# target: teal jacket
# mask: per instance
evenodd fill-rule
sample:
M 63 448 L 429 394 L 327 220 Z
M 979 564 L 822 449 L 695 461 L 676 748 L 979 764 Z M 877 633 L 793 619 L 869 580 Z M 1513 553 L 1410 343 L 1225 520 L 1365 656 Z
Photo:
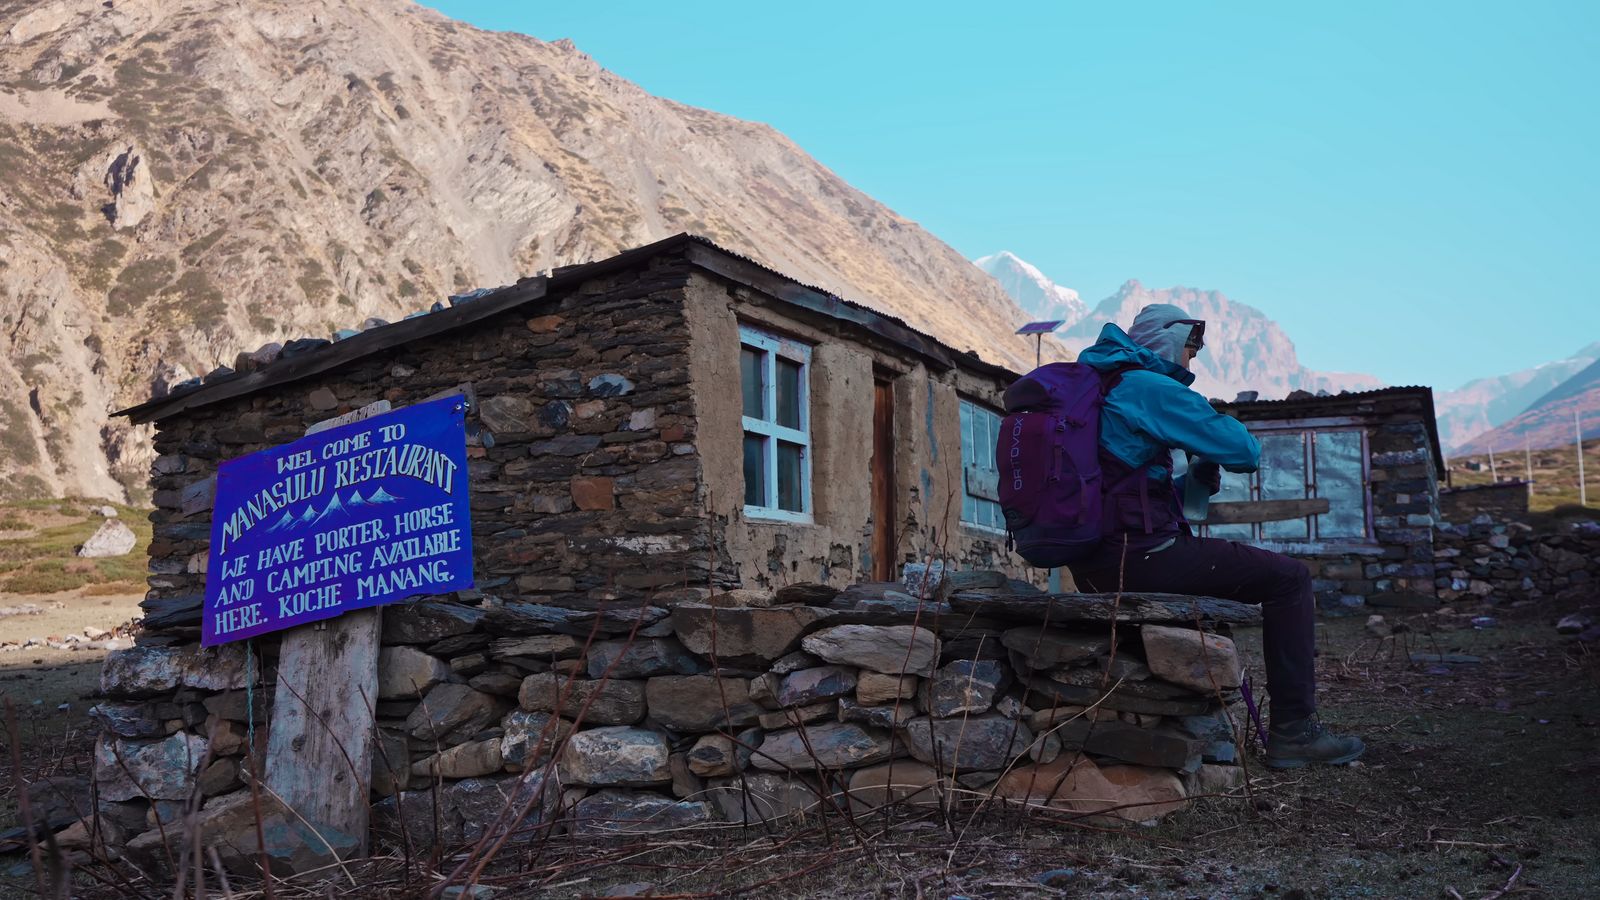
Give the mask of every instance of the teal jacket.
M 1163 478 L 1170 469 L 1170 450 L 1179 449 L 1217 463 L 1231 472 L 1255 472 L 1260 462 L 1260 443 L 1238 420 L 1215 411 L 1206 399 L 1189 387 L 1196 376 L 1178 363 L 1188 331 L 1187 327 L 1157 328 L 1139 336 L 1139 342 L 1114 323 L 1105 324 L 1097 342 L 1080 353 L 1077 360 L 1103 373 L 1132 364 L 1108 395 L 1101 409 L 1100 447 L 1130 467 L 1147 466 L 1150 477 Z M 1182 311 L 1172 306 L 1173 318 L 1184 318 Z M 1176 486 L 1181 497 L 1181 478 Z

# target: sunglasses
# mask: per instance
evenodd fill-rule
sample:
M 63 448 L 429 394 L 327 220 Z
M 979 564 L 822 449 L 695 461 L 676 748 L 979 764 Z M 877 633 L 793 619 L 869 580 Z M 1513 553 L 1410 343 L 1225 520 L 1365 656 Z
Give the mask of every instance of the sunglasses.
M 1162 328 L 1169 328 L 1175 325 L 1188 325 L 1193 326 L 1184 346 L 1197 352 L 1203 348 L 1204 344 L 1203 338 L 1205 329 L 1205 321 L 1196 319 L 1178 319 L 1166 324 Z

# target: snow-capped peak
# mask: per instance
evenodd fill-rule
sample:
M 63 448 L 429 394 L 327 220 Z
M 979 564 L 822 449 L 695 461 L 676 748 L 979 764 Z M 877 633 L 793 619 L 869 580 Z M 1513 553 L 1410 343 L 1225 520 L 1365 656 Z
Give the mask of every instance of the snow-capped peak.
M 996 279 L 1002 287 L 1030 317 L 1037 320 L 1048 319 L 1064 319 L 1069 327 L 1087 313 L 1087 308 L 1075 290 L 1055 284 L 1036 267 L 1009 251 L 1001 251 L 974 260 L 975 265 Z

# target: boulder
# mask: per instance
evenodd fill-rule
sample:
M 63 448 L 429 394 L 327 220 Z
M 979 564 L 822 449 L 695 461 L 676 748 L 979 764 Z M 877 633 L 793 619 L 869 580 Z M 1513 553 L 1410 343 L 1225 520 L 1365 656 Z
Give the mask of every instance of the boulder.
M 519 657 L 546 663 L 556 660 L 578 658 L 582 653 L 585 640 L 572 635 L 562 634 L 551 634 L 508 637 L 496 639 L 490 643 L 488 654 L 492 659 L 501 660 Z
M 160 737 L 170 733 L 164 720 L 156 715 L 151 703 L 103 701 L 88 709 L 88 716 L 106 730 L 120 737 L 137 738 Z
M 1009 679 L 1008 674 L 998 661 L 986 660 L 956 660 L 938 669 L 925 683 L 923 705 L 927 712 L 935 717 L 985 713 L 993 704 L 996 695 Z
M 688 653 L 680 642 L 672 638 L 646 638 L 642 639 L 598 641 L 591 645 L 587 663 L 587 672 L 592 679 L 606 676 L 612 679 L 647 678 L 662 675 L 698 673 L 705 668 L 696 658 Z
M 1089 757 L 1078 754 L 1065 754 L 1050 762 L 1018 767 L 1008 772 L 993 784 L 991 792 L 995 798 L 1029 806 L 1041 806 L 1081 813 L 1093 813 L 1105 808 L 1114 789 Z
M 831 720 L 837 718 L 838 708 L 838 700 L 826 700 L 806 706 L 787 708 L 772 712 L 764 713 L 757 719 L 761 728 L 772 731 L 826 719 Z
M 383 645 L 406 644 L 430 644 L 451 637 L 468 634 L 476 630 L 484 618 L 485 612 L 482 608 L 436 599 L 424 599 L 385 606 L 381 627 L 381 640 Z
M 865 705 L 875 705 L 893 702 L 898 699 L 907 699 L 915 697 L 919 680 L 914 676 L 889 675 L 870 671 L 864 671 L 858 674 L 856 689 L 856 700 Z
M 559 759 L 559 770 L 563 784 L 599 786 L 646 786 L 670 783 L 669 748 L 665 738 L 656 732 L 623 726 L 597 728 L 576 732 L 568 740 Z
M 573 731 L 573 724 L 548 712 L 532 712 L 518 709 L 508 713 L 501 723 L 503 734 L 499 740 L 501 757 L 504 765 L 520 770 L 540 766 L 560 748 L 561 744 Z
M 547 822 L 556 810 L 560 797 L 559 785 L 542 772 L 535 771 L 520 775 L 462 779 L 444 790 L 445 808 L 458 818 L 461 841 L 476 842 L 492 829 L 498 834 L 510 832 L 510 842 L 527 842 L 539 834 L 539 826 Z
M 383 700 L 420 697 L 437 684 L 449 676 L 450 668 L 443 660 L 410 646 L 381 647 L 378 656 L 378 699 Z
M 1002 634 L 1001 641 L 1003 646 L 1021 655 L 1033 669 L 1049 669 L 1072 664 L 1082 660 L 1109 654 L 1112 644 L 1108 625 L 1104 633 L 1086 634 L 1051 628 L 1028 626 L 1009 629 Z
M 1100 771 L 1110 786 L 1108 812 L 1127 821 L 1150 825 L 1185 806 L 1187 795 L 1178 774 L 1166 769 L 1127 765 L 1103 766 Z
M 1193 797 L 1204 795 L 1227 795 L 1243 788 L 1246 781 L 1245 770 L 1240 766 L 1208 763 L 1200 766 L 1198 770 L 1182 778 L 1187 796 Z
M 840 593 L 840 589 L 818 583 L 802 582 L 779 587 L 773 596 L 776 603 L 785 605 L 796 604 L 817 607 L 825 606 Z
M 931 674 L 939 659 L 939 640 L 932 631 L 916 626 L 847 625 L 824 628 L 803 638 L 802 645 L 807 651 L 831 663 L 853 666 L 887 674 Z
M 486 740 L 470 741 L 447 749 L 418 761 L 411 766 L 412 775 L 427 777 L 439 777 L 455 779 L 483 776 L 499 772 L 503 766 L 501 747 L 502 738 L 497 737 Z
M 697 776 L 708 777 L 731 775 L 746 767 L 755 747 L 759 746 L 762 740 L 761 731 L 752 729 L 741 733 L 736 739 L 723 735 L 705 735 L 698 739 L 688 753 L 686 761 L 689 770 Z
M 855 690 L 857 683 L 857 674 L 853 669 L 834 665 L 800 670 L 785 676 L 777 694 L 778 704 L 782 707 L 793 707 L 813 704 L 819 701 L 849 694 Z
M 1063 748 L 1069 750 L 1083 749 L 1088 752 L 1139 765 L 1193 771 L 1201 762 L 1202 743 L 1165 728 L 1144 728 L 1119 721 L 1095 721 L 1076 719 L 1056 725 L 1052 732 L 1059 737 Z
M 572 814 L 572 826 L 578 834 L 596 835 L 666 831 L 675 831 L 715 821 L 718 817 L 712 805 L 705 801 L 675 800 L 656 793 L 608 788 L 594 793 L 577 802 Z
M 757 768 L 772 770 L 790 769 L 808 771 L 819 765 L 828 768 L 853 768 L 883 761 L 894 755 L 895 743 L 888 733 L 850 723 L 831 722 L 769 733 L 751 760 Z
M 506 711 L 507 704 L 500 698 L 476 690 L 465 684 L 441 683 L 430 690 L 406 720 L 405 727 L 410 736 L 427 744 L 460 742 L 452 738 L 468 737 L 500 719 Z
M 1239 687 L 1241 680 L 1241 668 L 1234 642 L 1229 638 L 1188 628 L 1153 625 L 1144 625 L 1140 630 L 1147 663 L 1157 677 L 1205 695 Z
M 994 714 L 966 718 L 936 719 L 924 716 L 912 720 L 906 725 L 905 736 L 911 756 L 944 771 L 961 771 L 1003 768 L 1017 757 L 1025 753 L 1035 737 L 1025 723 Z
M 745 824 L 781 821 L 832 810 L 845 799 L 831 792 L 825 794 L 814 777 L 803 775 L 789 775 L 772 772 L 748 772 L 739 777 L 714 779 L 710 784 L 707 792 L 726 820 Z
M 646 713 L 645 683 L 641 681 L 614 679 L 599 680 L 564 677 L 555 673 L 537 673 L 524 678 L 518 697 L 521 708 L 529 711 L 558 712 L 565 717 L 575 719 L 582 712 L 582 725 L 624 725 L 637 723 Z
M 925 763 L 901 759 L 858 769 L 851 773 L 848 790 L 852 810 L 858 815 L 889 804 L 906 803 L 918 806 L 939 807 L 945 790 L 936 771 Z
M 916 715 L 916 711 L 909 702 L 871 706 L 863 705 L 849 697 L 839 698 L 838 720 L 842 722 L 853 722 L 888 729 L 901 728 Z
M 675 731 L 697 733 L 745 726 L 756 722 L 761 710 L 749 697 L 750 682 L 742 678 L 719 678 L 709 675 L 656 676 L 646 681 L 645 692 L 648 712 L 652 721 Z
M 690 652 L 708 660 L 714 657 L 720 665 L 765 666 L 797 649 L 805 632 L 820 619 L 820 612 L 809 607 L 737 608 L 720 607 L 702 604 L 680 604 L 672 610 L 671 619 L 676 636 Z
M 122 556 L 131 552 L 137 544 L 137 537 L 131 529 L 118 518 L 108 518 L 103 521 L 93 534 L 76 550 L 78 557 L 89 558 L 100 558 Z
M 179 685 L 187 651 L 183 648 L 141 645 L 108 653 L 102 666 L 100 680 L 102 692 L 108 696 L 137 698 L 150 697 L 171 691 Z
M 112 801 L 127 800 L 143 797 L 154 800 L 186 800 L 195 785 L 195 777 L 207 753 L 207 740 L 187 732 L 178 732 L 162 740 L 140 741 L 102 736 L 96 746 L 95 777 L 99 799 Z

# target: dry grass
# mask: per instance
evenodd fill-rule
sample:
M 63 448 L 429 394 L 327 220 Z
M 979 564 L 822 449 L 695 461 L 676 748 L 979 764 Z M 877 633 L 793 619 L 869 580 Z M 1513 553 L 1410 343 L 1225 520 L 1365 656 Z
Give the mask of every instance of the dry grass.
M 0 598 L 8 594 L 47 594 L 91 586 L 105 595 L 141 591 L 146 574 L 147 550 L 152 530 L 146 515 L 148 510 L 114 504 L 122 521 L 136 534 L 137 542 L 131 553 L 118 557 L 83 559 L 76 556 L 76 549 L 98 530 L 104 518 L 88 509 L 103 502 L 78 499 L 12 501 L 0 505 L 0 562 Z

